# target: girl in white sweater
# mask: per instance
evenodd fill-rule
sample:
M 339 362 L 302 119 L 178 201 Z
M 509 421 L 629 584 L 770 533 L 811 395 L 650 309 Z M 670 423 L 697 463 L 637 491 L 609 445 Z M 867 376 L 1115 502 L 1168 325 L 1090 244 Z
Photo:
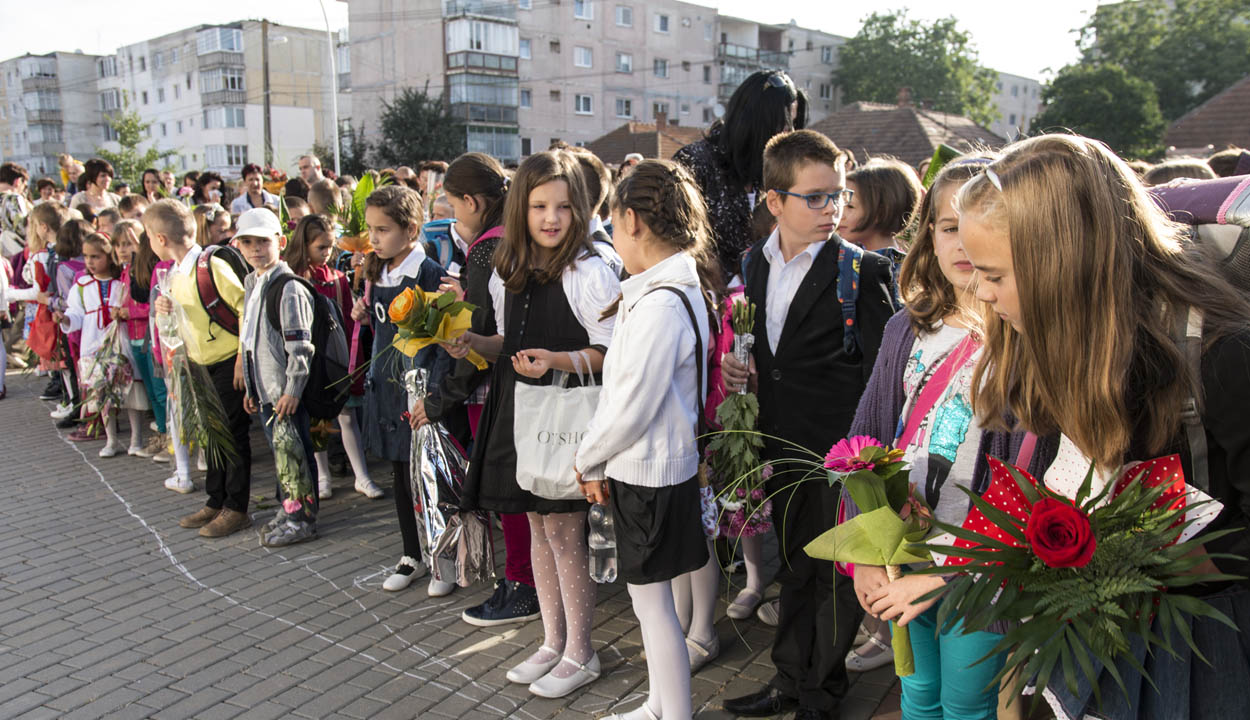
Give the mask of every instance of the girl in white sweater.
M 577 453 L 576 466 L 588 501 L 609 505 L 615 521 L 619 576 L 625 580 L 640 624 L 648 663 L 649 697 L 642 706 L 615 718 L 681 720 L 691 717 L 689 657 L 674 605 L 671 580 L 709 565 L 710 557 L 700 518 L 698 429 L 704 395 L 711 306 L 719 270 L 708 254 L 709 236 L 704 201 L 687 170 L 669 161 L 642 162 L 617 188 L 613 206 L 614 242 L 631 277 L 622 283 L 613 338 L 603 364 L 603 389 L 597 410 Z

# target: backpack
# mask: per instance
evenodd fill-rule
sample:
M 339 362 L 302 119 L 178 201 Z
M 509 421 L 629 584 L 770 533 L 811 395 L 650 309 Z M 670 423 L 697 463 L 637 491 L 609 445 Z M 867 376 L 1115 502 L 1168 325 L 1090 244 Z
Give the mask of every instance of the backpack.
M 212 270 L 211 261 L 214 257 L 224 260 L 242 283 L 251 270 L 239 251 L 229 246 L 206 246 L 197 258 L 195 266 L 195 280 L 199 298 L 208 316 L 210 324 L 215 323 L 231 334 L 239 336 L 239 316 L 227 303 L 222 301 Z
M 310 282 L 293 274 L 284 274 L 273 278 L 265 290 L 265 312 L 269 325 L 277 332 L 282 333 L 280 314 L 282 294 L 287 283 L 295 282 L 304 286 L 311 295 L 313 303 L 313 320 L 311 335 L 314 352 L 310 365 L 309 377 L 301 397 L 301 402 L 313 420 L 329 420 L 338 416 L 348 400 L 352 384 L 347 340 L 340 309 L 333 301 L 315 290 Z
M 422 226 L 420 240 L 427 256 L 444 268 L 450 270 L 453 262 L 458 261 L 457 254 L 459 250 L 451 232 L 451 226 L 455 223 L 455 219 L 444 219 L 427 222 Z

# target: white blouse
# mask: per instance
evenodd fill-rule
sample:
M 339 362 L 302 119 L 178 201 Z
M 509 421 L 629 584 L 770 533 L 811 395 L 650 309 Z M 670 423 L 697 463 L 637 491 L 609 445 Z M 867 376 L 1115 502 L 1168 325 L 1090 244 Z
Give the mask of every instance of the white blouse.
M 610 344 L 616 317 L 601 318 L 602 313 L 619 298 L 621 285 L 618 277 L 598 254 L 587 254 L 563 272 L 562 287 L 574 315 L 587 332 L 590 344 L 606 347 Z M 488 284 L 499 330 L 502 335 L 506 326 L 505 300 L 507 292 L 501 277 L 493 270 Z

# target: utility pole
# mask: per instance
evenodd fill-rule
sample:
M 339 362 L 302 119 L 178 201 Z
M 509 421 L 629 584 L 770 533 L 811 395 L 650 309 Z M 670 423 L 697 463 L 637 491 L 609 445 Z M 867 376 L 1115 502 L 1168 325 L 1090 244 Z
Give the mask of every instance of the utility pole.
M 266 167 L 271 167 L 273 162 L 273 152 L 271 132 L 271 113 L 269 59 L 269 21 L 265 18 L 261 23 L 262 66 L 263 70 L 263 123 L 264 145 L 264 162 Z
M 334 168 L 336 176 L 341 174 L 340 165 L 340 138 L 337 99 L 338 86 L 337 79 L 336 47 L 333 34 L 331 31 L 325 6 L 324 0 L 319 0 L 326 26 L 331 74 L 331 92 L 332 122 L 333 126 L 332 133 L 334 152 Z

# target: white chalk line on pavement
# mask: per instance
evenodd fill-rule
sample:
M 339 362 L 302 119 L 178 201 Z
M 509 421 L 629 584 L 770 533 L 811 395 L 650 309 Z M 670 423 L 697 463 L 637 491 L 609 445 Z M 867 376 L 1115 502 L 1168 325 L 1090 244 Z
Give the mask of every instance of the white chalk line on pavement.
M 232 605 L 300 631 L 329 645 L 343 650 L 388 670 L 447 691 L 506 717 L 509 712 L 518 712 L 534 720 L 542 720 L 522 708 L 515 707 L 505 711 L 491 705 L 435 680 L 395 666 L 364 651 L 355 649 L 322 633 L 285 618 L 254 607 L 200 581 L 176 556 L 158 532 L 140 515 L 134 510 L 130 502 L 117 491 L 100 470 L 76 444 L 68 440 L 63 433 L 57 430 L 58 437 L 69 447 L 79 454 L 85 464 L 93 470 L 99 480 L 124 508 L 157 542 L 161 552 L 178 572 L 194 585 L 223 599 Z M 452 667 L 447 661 L 436 657 L 408 642 L 370 611 L 371 615 L 389 632 L 406 646 L 405 650 L 413 650 L 428 660 L 421 668 L 434 664 L 453 671 L 472 681 L 468 676 Z M 499 689 L 473 682 L 475 686 L 496 694 Z M 313 571 L 337 589 L 341 589 L 329 579 Z M 497 696 L 512 702 L 517 702 L 506 696 Z M 353 597 L 354 601 L 363 608 L 363 604 Z

